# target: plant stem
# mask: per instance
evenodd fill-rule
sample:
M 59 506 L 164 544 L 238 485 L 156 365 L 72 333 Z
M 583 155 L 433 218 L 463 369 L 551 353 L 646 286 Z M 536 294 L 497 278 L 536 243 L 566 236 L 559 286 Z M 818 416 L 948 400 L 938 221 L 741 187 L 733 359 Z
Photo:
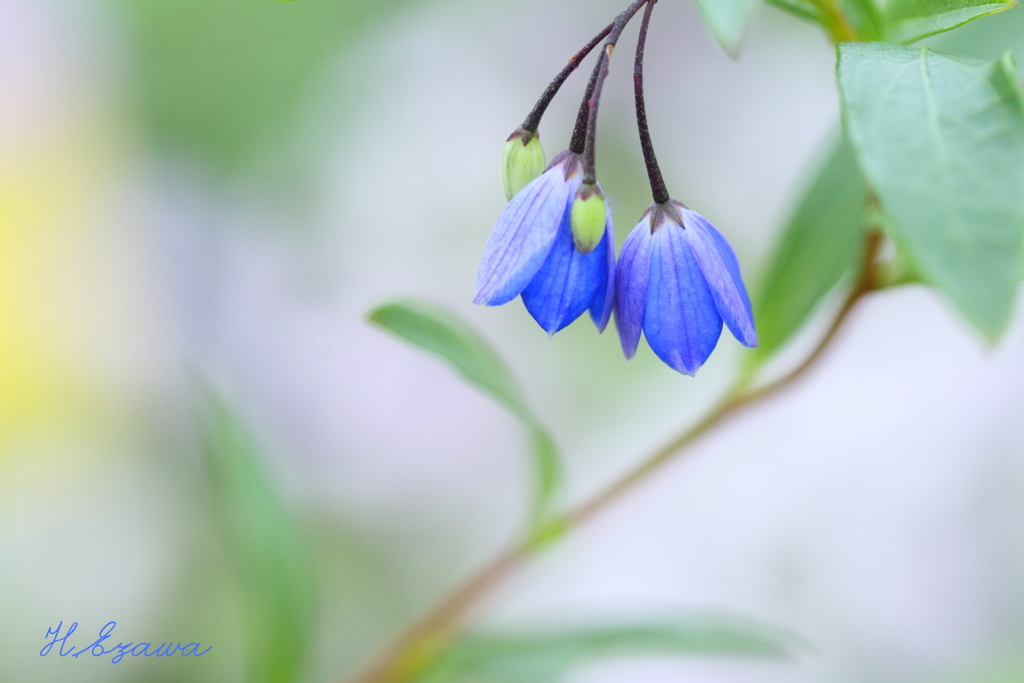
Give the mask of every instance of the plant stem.
M 825 334 L 811 353 L 797 366 L 781 377 L 759 387 L 751 388 L 744 381 L 735 386 L 698 421 L 619 479 L 555 521 L 552 526 L 560 526 L 564 533 L 574 530 L 624 496 L 676 457 L 707 432 L 744 409 L 779 393 L 804 375 L 822 357 L 855 306 L 864 296 L 878 287 L 877 258 L 882 239 L 880 231 L 872 230 L 866 234 L 862 259 L 858 278 Z M 349 683 L 402 683 L 412 679 L 426 668 L 460 632 L 472 612 L 499 586 L 539 549 L 537 545 L 528 541 L 516 543 L 498 555 L 464 582 L 409 628 L 374 662 Z
M 410 680 L 430 664 L 446 645 L 457 636 L 469 613 L 508 575 L 515 571 L 529 556 L 531 549 L 527 544 L 516 544 L 499 554 L 449 594 L 423 617 L 401 634 L 381 656 L 359 675 L 351 679 L 351 683 L 396 683 Z
M 600 59 L 593 70 L 585 90 L 584 96 L 579 109 L 570 142 L 569 146 L 569 150 L 578 155 L 582 155 L 586 148 L 587 136 L 587 126 L 589 119 L 590 103 L 602 64 Z
M 634 84 L 635 104 L 639 135 L 647 172 L 652 192 L 653 201 L 658 204 L 662 204 L 669 200 L 670 196 L 658 164 L 649 131 L 645 106 L 643 80 L 643 66 L 645 47 L 651 14 L 657 0 L 649 0 L 642 19 L 638 38 L 634 70 Z
M 866 237 L 860 278 L 847 297 L 827 331 L 812 352 L 796 367 L 782 377 L 760 387 L 749 389 L 735 387 L 724 395 L 701 420 L 664 446 L 639 465 L 611 485 L 568 513 L 569 528 L 573 528 L 590 518 L 654 473 L 686 447 L 708 431 L 741 409 L 756 403 L 773 395 L 789 386 L 813 366 L 833 340 L 857 302 L 876 287 L 876 272 L 875 261 L 881 242 L 881 233 L 871 232 Z
M 610 33 L 614 26 L 614 22 L 606 27 L 580 50 L 568 60 L 567 64 L 548 86 L 523 123 L 521 127 L 531 133 L 536 133 L 541 119 L 546 109 L 568 77 L 579 67 L 581 61 L 586 58 L 596 45 Z
M 589 109 L 586 133 L 586 141 L 583 159 L 583 183 L 591 185 L 596 184 L 596 168 L 595 149 L 597 116 L 599 104 L 604 82 L 609 72 L 609 63 L 616 44 L 622 32 L 629 21 L 648 0 L 636 0 L 615 19 L 612 29 L 607 38 L 600 56 L 597 68 L 597 76 L 591 96 L 586 100 Z

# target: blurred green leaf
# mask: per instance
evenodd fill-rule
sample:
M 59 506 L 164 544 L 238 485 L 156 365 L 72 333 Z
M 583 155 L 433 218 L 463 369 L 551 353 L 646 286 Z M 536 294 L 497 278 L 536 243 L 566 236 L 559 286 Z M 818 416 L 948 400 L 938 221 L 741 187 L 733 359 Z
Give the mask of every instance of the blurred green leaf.
M 847 18 L 863 39 L 868 40 L 874 40 L 881 36 L 883 28 L 882 14 L 874 0 L 842 0 L 842 10 Z M 773 5 L 782 10 L 828 29 L 829 20 L 819 7 L 819 3 L 809 0 L 767 0 Z
M 862 40 L 876 40 L 881 38 L 884 30 L 883 14 L 874 0 L 843 0 L 844 12 L 860 36 Z
M 246 427 L 221 398 L 210 392 L 204 397 L 204 449 L 225 544 L 239 580 L 243 604 L 246 681 L 250 683 L 286 683 L 296 680 L 305 666 L 315 622 L 315 584 L 310 555 L 302 530 L 272 485 L 255 440 Z
M 953 29 L 978 18 L 1018 6 L 1017 0 L 891 0 L 884 10 L 886 40 L 897 43 L 910 43 L 925 37 Z
M 914 266 L 897 246 L 890 254 L 876 263 L 875 277 L 877 286 L 881 288 L 885 288 L 911 284 L 925 284 L 921 274 L 915 270 Z M 881 210 L 877 210 L 875 216 L 869 220 L 871 225 L 882 227 L 884 233 L 892 233 L 893 229 L 890 223 L 892 219 Z
M 787 224 L 766 270 L 754 304 L 760 347 L 748 356 L 751 367 L 761 363 L 781 347 L 798 331 L 815 307 L 857 262 L 860 256 L 864 208 L 868 190 L 851 148 L 845 139 L 839 139 Z
M 718 43 L 730 54 L 734 54 L 738 51 L 746 30 L 758 8 L 761 0 L 695 0 L 705 23 L 709 31 Z
M 955 31 L 947 32 L 936 37 L 935 46 L 947 52 L 968 55 L 984 59 L 992 60 L 999 59 L 1008 49 L 1018 55 L 1024 55 L 1024 11 L 1020 10 L 987 16 L 963 26 Z
M 881 44 L 846 43 L 839 46 L 838 74 L 846 128 L 864 172 L 875 189 L 889 218 L 884 224 L 918 273 L 928 282 L 944 291 L 977 328 L 994 341 L 1006 329 L 1016 293 L 1024 230 L 1024 107 L 1010 56 L 993 63 L 920 49 Z
M 771 4 L 784 11 L 814 23 L 822 24 L 824 20 L 821 12 L 815 4 L 809 0 L 766 0 Z
M 108 0 L 124 11 L 132 54 L 136 95 L 148 132 L 161 144 L 203 159 L 220 172 L 232 172 L 259 159 L 288 131 L 303 99 L 308 96 L 318 74 L 373 20 L 386 15 L 413 0 L 306 0 L 302 2 L 270 2 L 263 0 Z
M 1010 642 L 1008 647 L 999 648 L 984 658 L 972 670 L 957 677 L 962 683 L 1024 683 L 1024 655 L 1020 651 L 1019 644 Z
M 534 525 L 540 530 L 540 525 L 545 522 L 548 509 L 556 494 L 562 479 L 562 466 L 557 446 L 548 431 L 535 420 L 528 422 L 531 444 L 534 455 L 536 475 L 536 496 L 537 500 Z
M 535 532 L 544 523 L 551 503 L 561 481 L 562 469 L 556 445 L 550 435 L 528 406 L 518 385 L 505 363 L 482 336 L 451 312 L 439 306 L 419 300 L 405 299 L 377 306 L 367 315 L 369 320 L 415 345 L 443 358 L 468 381 L 489 395 L 517 416 L 527 429 L 534 456 L 534 467 L 537 480 L 534 510 L 534 522 Z
M 531 416 L 517 384 L 506 365 L 483 337 L 447 309 L 423 301 L 405 299 L 377 306 L 368 315 L 368 320 L 386 329 L 408 341 L 445 359 L 467 380 L 490 395 L 508 409 L 520 416 Z
M 417 683 L 442 683 L 471 680 L 478 683 L 556 683 L 573 667 L 599 658 L 657 655 L 750 657 L 787 660 L 790 656 L 788 640 L 763 626 L 735 619 L 700 618 L 675 623 L 587 628 L 573 631 L 514 635 L 472 635 L 459 640 L 435 660 L 417 679 Z

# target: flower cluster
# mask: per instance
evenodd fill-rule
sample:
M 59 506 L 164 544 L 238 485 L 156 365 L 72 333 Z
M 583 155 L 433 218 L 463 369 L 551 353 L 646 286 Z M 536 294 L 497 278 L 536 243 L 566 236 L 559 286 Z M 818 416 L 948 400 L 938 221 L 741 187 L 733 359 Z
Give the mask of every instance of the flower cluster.
M 625 356 L 633 357 L 642 332 L 655 354 L 673 369 L 692 376 L 716 347 L 724 324 L 742 345 L 756 348 L 757 338 L 750 303 L 735 254 L 727 241 L 708 220 L 669 196 L 658 166 L 648 130 L 643 95 L 642 69 L 645 41 L 655 0 L 636 0 L 574 57 L 553 81 L 525 121 L 507 140 L 501 154 L 502 180 L 509 202 L 489 236 L 477 277 L 475 304 L 502 305 L 520 296 L 528 311 L 546 332 L 554 334 L 588 311 L 599 331 L 603 331 L 613 311 Z M 634 79 L 638 128 L 654 202 L 628 236 L 616 264 L 611 213 L 596 177 L 594 148 L 598 106 L 612 51 L 625 25 L 646 4 L 637 45 Z M 590 79 L 569 147 L 544 168 L 537 128 L 544 111 L 565 80 L 602 39 L 606 42 Z

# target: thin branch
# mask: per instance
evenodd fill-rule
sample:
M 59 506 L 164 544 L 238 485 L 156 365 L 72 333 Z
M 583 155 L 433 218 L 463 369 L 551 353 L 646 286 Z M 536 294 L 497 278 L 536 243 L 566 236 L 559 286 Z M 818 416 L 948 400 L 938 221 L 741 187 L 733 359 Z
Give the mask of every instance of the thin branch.
M 604 82 L 609 72 L 609 66 L 611 58 L 618 40 L 629 21 L 646 2 L 646 0 L 635 0 L 614 20 L 613 27 L 606 40 L 598 62 L 596 79 L 592 93 L 588 100 L 589 113 L 587 124 L 585 149 L 583 157 L 583 183 L 591 185 L 596 184 L 595 151 L 597 115 Z
M 879 232 L 871 231 L 867 235 L 858 279 L 818 345 L 799 365 L 780 378 L 760 387 L 730 391 L 701 419 L 621 478 L 554 522 L 568 532 L 578 527 L 622 497 L 669 462 L 683 453 L 686 447 L 733 415 L 782 391 L 804 375 L 823 355 L 857 303 L 878 286 L 876 261 L 882 238 Z M 448 644 L 458 636 L 471 613 L 510 575 L 536 552 L 536 545 L 528 541 L 513 545 L 474 574 L 435 606 L 430 612 L 404 632 L 373 664 L 349 683 L 401 683 L 410 680 L 429 666 Z
M 351 679 L 350 683 L 396 683 L 410 680 L 432 662 L 434 658 L 459 632 L 467 616 L 481 601 L 529 556 L 531 548 L 525 544 L 517 544 L 498 555 L 460 585 L 429 612 L 400 635 L 382 655 L 360 674 Z
M 634 69 L 634 90 L 636 115 L 641 146 L 652 192 L 653 201 L 658 204 L 662 204 L 668 201 L 670 197 L 657 161 L 650 135 L 645 107 L 643 77 L 643 66 L 646 41 L 651 15 L 657 0 L 650 0 L 645 10 L 640 28 L 638 37 Z
M 860 278 L 847 297 L 827 331 L 812 352 L 798 366 L 782 377 L 759 388 L 728 392 L 701 420 L 664 446 L 642 463 L 604 490 L 582 504 L 567 515 L 571 527 L 575 527 L 592 517 L 639 484 L 676 456 L 687 446 L 726 419 L 742 409 L 778 393 L 803 376 L 816 362 L 830 345 L 857 302 L 867 293 L 875 288 L 875 261 L 881 241 L 881 234 L 872 231 L 867 236 Z
M 585 91 L 577 116 L 570 142 L 569 149 L 576 154 L 582 155 L 586 149 L 587 133 L 587 125 L 589 120 L 590 104 L 599 74 L 602 67 L 602 63 L 600 59 L 595 66 L 588 81 Z
M 539 124 L 546 109 L 568 77 L 578 68 L 581 62 L 593 49 L 602 40 L 611 32 L 615 24 L 613 22 L 606 27 L 580 50 L 570 58 L 562 70 L 548 86 L 523 123 L 521 127 L 531 133 L 536 133 Z

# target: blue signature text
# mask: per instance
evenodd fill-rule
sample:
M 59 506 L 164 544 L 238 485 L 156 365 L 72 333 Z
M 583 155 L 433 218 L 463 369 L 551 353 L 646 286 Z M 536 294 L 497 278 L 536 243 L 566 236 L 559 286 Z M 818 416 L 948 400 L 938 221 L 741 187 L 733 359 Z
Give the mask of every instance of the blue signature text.
M 63 620 L 55 628 L 48 628 L 45 637 L 47 642 L 40 651 L 40 656 L 45 657 L 56 647 L 55 652 L 61 657 L 70 656 L 77 659 L 81 655 L 89 652 L 94 658 L 112 654 L 111 663 L 118 663 L 126 656 L 171 657 L 179 653 L 184 657 L 191 655 L 197 657 L 206 654 L 213 646 L 208 646 L 205 650 L 199 651 L 201 644 L 196 642 L 186 644 L 176 643 L 163 643 L 154 648 L 152 643 L 145 642 L 135 643 L 131 642 L 127 643 L 119 642 L 108 649 L 104 648 L 104 642 L 111 639 L 116 622 L 110 621 L 101 628 L 95 641 L 78 650 L 67 641 L 78 628 L 78 622 L 74 622 L 63 632 Z

